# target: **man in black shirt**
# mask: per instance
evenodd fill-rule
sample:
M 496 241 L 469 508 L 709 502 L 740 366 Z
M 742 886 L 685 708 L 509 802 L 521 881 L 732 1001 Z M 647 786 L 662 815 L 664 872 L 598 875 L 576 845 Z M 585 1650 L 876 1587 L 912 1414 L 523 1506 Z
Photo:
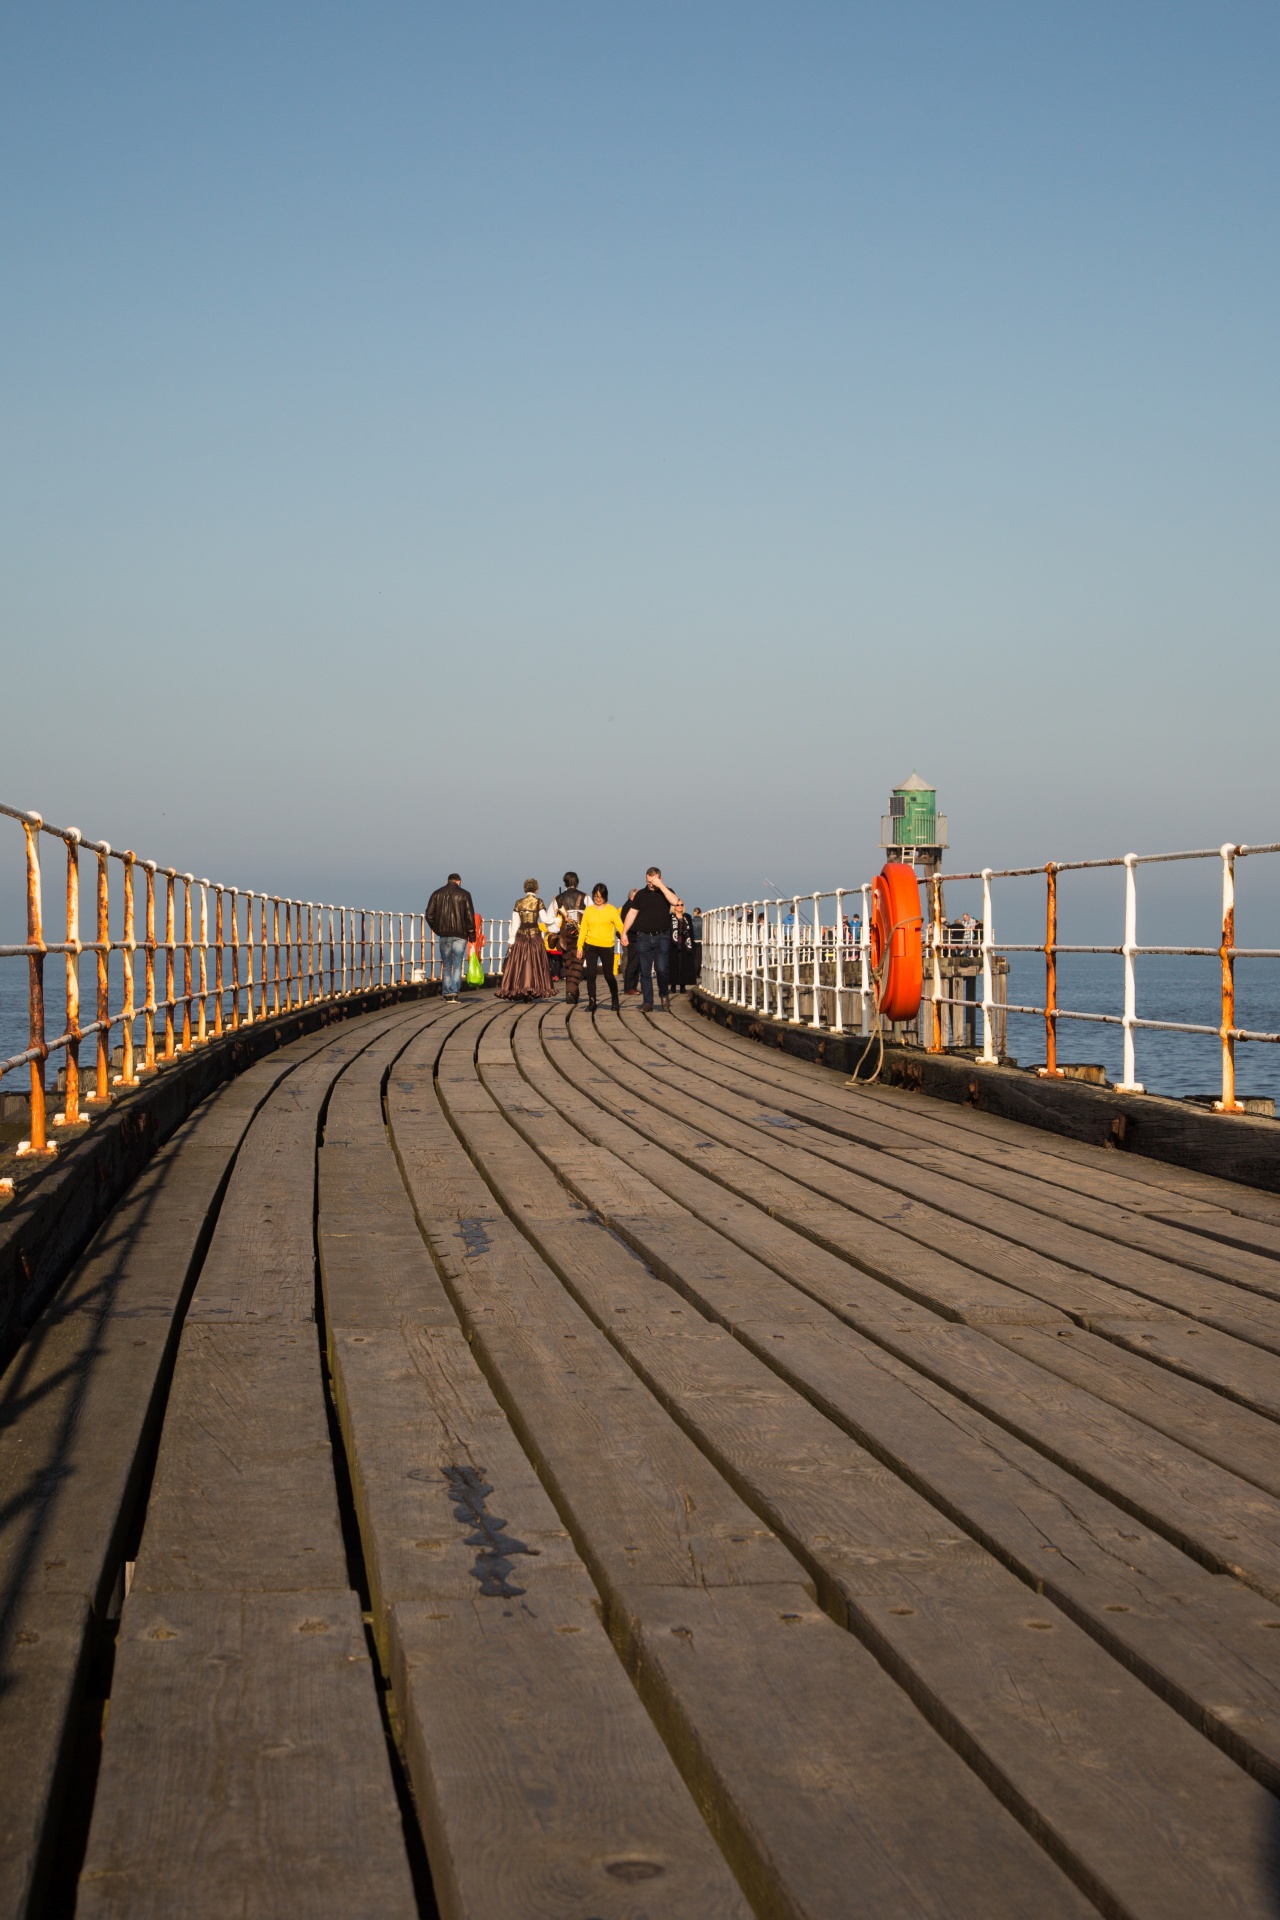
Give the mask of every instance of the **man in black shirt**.
M 636 892 L 624 916 L 624 929 L 639 953 L 644 1011 L 653 1012 L 653 975 L 656 969 L 660 1009 L 669 1012 L 669 971 L 671 940 L 671 915 L 678 896 L 665 884 L 657 866 L 647 870 L 645 887 Z

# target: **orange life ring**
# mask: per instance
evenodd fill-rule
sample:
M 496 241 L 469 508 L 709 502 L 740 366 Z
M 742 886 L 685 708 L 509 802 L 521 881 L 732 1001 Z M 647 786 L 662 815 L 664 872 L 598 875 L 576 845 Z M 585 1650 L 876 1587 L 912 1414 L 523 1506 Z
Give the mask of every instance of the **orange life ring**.
M 920 1007 L 923 983 L 922 917 L 918 884 L 913 867 L 905 862 L 888 861 L 874 881 L 870 933 L 871 962 L 877 979 L 877 995 L 879 1010 L 887 1020 L 898 1021 L 914 1019 Z

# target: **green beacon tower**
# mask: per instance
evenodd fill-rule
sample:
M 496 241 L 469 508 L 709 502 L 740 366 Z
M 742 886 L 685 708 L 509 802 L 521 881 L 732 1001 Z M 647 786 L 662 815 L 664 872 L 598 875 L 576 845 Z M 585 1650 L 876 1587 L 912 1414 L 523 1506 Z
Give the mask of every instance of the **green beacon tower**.
M 889 813 L 882 817 L 881 845 L 888 859 L 905 861 L 928 874 L 937 871 L 947 844 L 947 817 L 937 812 L 935 791 L 914 770 L 909 778 L 894 789 L 891 795 Z

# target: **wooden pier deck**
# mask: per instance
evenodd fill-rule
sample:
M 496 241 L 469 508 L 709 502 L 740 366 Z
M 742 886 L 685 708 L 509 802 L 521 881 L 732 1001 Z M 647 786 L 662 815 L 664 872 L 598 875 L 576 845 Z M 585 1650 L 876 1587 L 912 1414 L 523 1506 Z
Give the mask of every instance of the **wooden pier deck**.
M 1142 1920 L 1274 1915 L 1280 1896 L 1280 1198 L 885 1089 L 861 1089 L 697 1019 L 508 1006 L 487 994 L 384 1008 L 282 1047 L 201 1105 L 116 1208 L 0 1382 L 0 1487 L 5 1604 L 0 1713 L 0 1911 L 117 1920 L 170 1916 L 466 1916 L 468 1920 L 704 1920 L 753 1914 L 823 1920 L 1066 1920 L 1096 1913 Z

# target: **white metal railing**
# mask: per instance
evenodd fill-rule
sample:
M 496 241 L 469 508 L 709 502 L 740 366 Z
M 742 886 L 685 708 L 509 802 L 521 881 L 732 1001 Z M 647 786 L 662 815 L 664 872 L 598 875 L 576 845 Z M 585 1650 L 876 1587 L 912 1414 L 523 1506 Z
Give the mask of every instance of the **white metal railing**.
M 1221 1048 L 1221 1111 L 1242 1112 L 1235 1085 L 1235 1051 L 1238 1043 L 1280 1044 L 1280 1033 L 1238 1028 L 1235 1016 L 1235 964 L 1240 959 L 1280 958 L 1280 948 L 1236 946 L 1236 865 L 1243 859 L 1280 853 L 1280 843 L 1253 845 L 1227 843 L 1219 848 L 1046 863 L 1041 866 L 935 875 L 921 881 L 925 991 L 919 1038 L 930 1051 L 943 1052 L 943 1008 L 982 1014 L 982 1060 L 995 1064 L 1001 1056 L 996 1040 L 1006 1014 L 1036 1015 L 1045 1021 L 1046 1076 L 1058 1077 L 1057 1024 L 1066 1020 L 1118 1026 L 1123 1037 L 1123 1091 L 1144 1091 L 1136 1077 L 1135 1034 L 1142 1029 L 1215 1036 Z M 869 921 L 873 881 L 857 887 L 722 906 L 704 913 L 703 985 L 726 1003 L 814 1027 L 870 1034 L 875 1023 L 875 989 L 870 962 Z M 1140 946 L 1137 936 L 1138 872 L 1145 865 L 1208 860 L 1221 864 L 1221 936 L 1214 946 Z M 1217 1025 L 1139 1017 L 1135 960 L 1145 955 L 1203 956 L 1220 962 L 1220 1018 Z M 1058 874 L 1109 868 L 1124 870 L 1124 932 L 1119 945 L 1086 945 L 1058 942 Z M 1057 998 L 1057 958 L 1066 953 L 1118 955 L 1124 963 L 1120 1012 L 1092 1012 L 1061 1007 Z M 996 943 L 992 883 L 1035 876 L 1045 881 L 1045 938 L 1041 943 Z M 1013 952 L 1043 954 L 1047 971 L 1044 1005 L 1024 1005 L 996 998 L 996 978 L 1002 956 Z M 943 919 L 943 886 L 965 881 L 982 883 L 982 917 L 960 930 Z M 943 990 L 956 957 L 981 965 L 982 1001 L 965 1000 Z
M 227 1032 L 297 1007 L 385 986 L 425 982 L 441 976 L 436 941 L 421 912 L 356 908 L 296 899 L 210 881 L 86 838 L 75 828 L 53 827 L 38 814 L 0 804 L 0 814 L 17 822 L 25 835 L 27 938 L 22 944 L 0 944 L 0 959 L 24 959 L 28 973 L 28 1047 L 0 1063 L 0 1077 L 29 1067 L 31 1136 L 19 1152 L 52 1153 L 46 1110 L 45 1062 L 60 1051 L 65 1057 L 64 1104 L 52 1125 L 74 1129 L 87 1121 L 83 1106 L 109 1105 L 113 1090 L 136 1085 L 143 1075 Z M 41 837 L 52 837 L 65 846 L 65 920 L 62 940 L 46 939 L 42 893 Z M 47 1034 L 44 967 L 48 955 L 64 955 L 64 1030 L 53 1038 Z M 80 935 L 80 859 L 84 854 L 96 861 L 95 938 Z M 482 954 L 488 974 L 499 972 L 507 949 L 507 920 L 484 920 Z M 80 962 L 89 953 L 96 959 L 96 1019 L 81 1023 Z M 95 1042 L 93 1090 L 81 1093 L 80 1044 Z M 142 954 L 143 997 L 136 996 L 135 957 Z M 163 933 L 156 933 L 157 890 L 162 887 Z M 119 1057 L 112 1057 L 112 1034 L 119 1029 Z M 157 961 L 163 969 L 162 990 L 157 991 Z

